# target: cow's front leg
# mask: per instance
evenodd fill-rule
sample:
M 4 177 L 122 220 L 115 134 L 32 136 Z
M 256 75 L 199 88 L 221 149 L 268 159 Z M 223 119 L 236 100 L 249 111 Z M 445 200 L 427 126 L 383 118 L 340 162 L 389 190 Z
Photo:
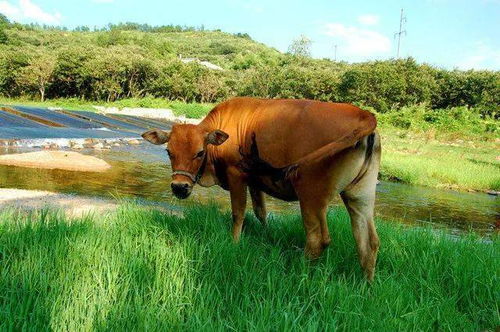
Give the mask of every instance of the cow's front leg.
M 246 206 L 247 196 L 247 184 L 245 179 L 243 175 L 238 169 L 228 169 L 228 182 L 230 194 L 231 202 L 233 225 L 232 230 L 232 234 L 234 242 L 239 242 L 240 237 L 243 225 Z

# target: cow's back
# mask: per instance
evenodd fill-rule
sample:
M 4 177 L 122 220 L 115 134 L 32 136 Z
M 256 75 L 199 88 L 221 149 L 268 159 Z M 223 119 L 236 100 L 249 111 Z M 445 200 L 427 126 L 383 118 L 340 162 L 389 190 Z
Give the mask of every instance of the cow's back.
M 273 100 L 241 97 L 229 100 L 217 106 L 209 116 L 216 116 L 219 128 L 229 134 L 229 141 L 221 147 L 226 155 L 232 159 L 237 157 L 240 147 L 249 152 L 252 141 L 251 136 L 255 135 L 261 158 L 276 166 L 287 165 L 296 161 L 319 148 L 349 135 L 363 126 L 374 126 L 375 120 L 374 116 L 370 113 L 350 104 L 332 103 L 309 100 L 279 99 Z

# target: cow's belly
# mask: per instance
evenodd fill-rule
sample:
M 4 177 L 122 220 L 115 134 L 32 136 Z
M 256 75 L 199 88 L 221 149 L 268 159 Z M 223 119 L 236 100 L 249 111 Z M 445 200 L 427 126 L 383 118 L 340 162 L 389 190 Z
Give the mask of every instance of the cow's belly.
M 262 191 L 271 196 L 282 200 L 289 201 L 296 201 L 298 198 L 296 194 L 295 190 L 292 184 L 289 180 L 284 180 L 272 181 L 271 177 L 263 176 L 259 176 L 255 177 L 251 177 L 249 184 L 254 187 Z

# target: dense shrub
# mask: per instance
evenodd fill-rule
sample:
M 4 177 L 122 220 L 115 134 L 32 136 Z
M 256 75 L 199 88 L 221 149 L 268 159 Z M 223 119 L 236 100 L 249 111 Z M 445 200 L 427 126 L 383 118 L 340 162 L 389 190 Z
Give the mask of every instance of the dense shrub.
M 428 118 L 437 121 L 437 114 L 448 108 L 461 107 L 461 112 L 470 113 L 475 117 L 495 119 L 499 118 L 500 90 L 500 75 L 498 71 L 465 71 L 437 69 L 424 64 L 418 64 L 413 58 L 350 64 L 284 54 L 252 40 L 245 34 L 230 34 L 190 27 L 170 26 L 156 27 L 133 23 L 114 24 L 96 32 L 86 27 L 79 27 L 73 31 L 61 28 L 14 24 L 4 20 L 0 25 L 5 37 L 0 36 L 0 95 L 15 97 L 25 95 L 34 97 L 46 92 L 47 98 L 74 98 L 109 101 L 150 96 L 190 102 L 216 102 L 235 95 L 242 95 L 275 98 L 307 98 L 327 101 L 348 102 L 369 106 L 381 113 L 390 113 L 398 126 L 405 126 L 406 118 L 392 115 L 393 110 L 417 110 L 404 106 L 421 105 L 437 110 Z M 44 69 L 35 60 L 34 54 L 56 61 L 53 69 L 47 76 L 43 87 L 39 86 L 36 75 L 26 75 L 34 68 Z M 197 62 L 183 63 L 179 56 L 209 61 L 222 67 L 223 71 L 212 70 Z
M 498 121 L 491 118 L 484 119 L 479 109 L 470 109 L 464 106 L 441 109 L 430 109 L 422 105 L 415 105 L 411 106 L 405 106 L 397 110 L 378 115 L 378 122 L 383 125 L 386 124 L 397 128 L 406 129 L 410 129 L 414 131 L 426 131 L 431 129 L 449 133 L 458 133 L 496 135 L 500 135 L 500 126 L 498 126 Z
M 432 92 L 436 87 L 436 82 L 432 74 L 432 69 L 426 65 L 419 65 L 411 58 L 402 60 L 370 62 L 354 65 L 343 74 L 339 86 L 339 92 L 343 100 L 361 103 L 374 107 L 380 111 L 385 112 L 406 105 L 410 105 L 420 103 L 430 103 Z
M 482 115 L 498 116 L 500 100 L 500 76 L 498 72 L 480 71 L 454 71 L 438 70 L 435 74 L 437 85 L 432 98 L 432 106 L 435 108 L 441 108 L 457 106 L 465 106 L 476 107 L 480 110 Z

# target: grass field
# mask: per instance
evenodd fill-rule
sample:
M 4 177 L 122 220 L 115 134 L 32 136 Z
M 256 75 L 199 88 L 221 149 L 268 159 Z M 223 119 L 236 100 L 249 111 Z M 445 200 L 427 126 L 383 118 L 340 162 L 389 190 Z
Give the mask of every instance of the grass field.
M 460 139 L 452 141 L 442 141 L 426 138 L 424 134 L 417 134 L 389 128 L 381 128 L 380 132 L 382 136 L 383 151 L 381 165 L 381 178 L 392 181 L 396 181 L 416 185 L 439 188 L 446 188 L 460 190 L 475 190 L 480 191 L 493 190 L 500 191 L 500 162 L 499 143 L 477 140 Z
M 45 210 L 24 217 L 5 210 L 0 215 L 0 330 L 197 330 L 271 330 L 320 331 L 331 330 L 364 331 L 368 330 L 391 331 L 401 330 L 492 331 L 499 326 L 499 238 L 487 243 L 474 235 L 456 238 L 430 230 L 400 226 L 384 221 L 377 222 L 381 243 L 376 279 L 372 285 L 366 283 L 360 270 L 346 212 L 339 209 L 328 214 L 333 243 L 319 261 L 313 264 L 303 258 L 304 235 L 299 217 L 294 215 L 272 216 L 269 228 L 264 228 L 249 214 L 241 244 L 233 245 L 229 235 L 229 212 L 220 212 L 215 206 L 200 206 L 187 209 L 183 218 L 124 205 L 116 215 L 89 217 L 71 220 Z
M 484 191 L 493 190 L 500 191 L 500 131 L 486 132 L 481 126 L 499 126 L 499 122 L 492 120 L 482 122 L 476 118 L 467 119 L 467 110 L 457 109 L 457 113 L 438 117 L 438 122 L 434 127 L 423 120 L 426 115 L 422 108 L 415 107 L 402 109 L 403 117 L 396 114 L 379 114 L 379 130 L 383 139 L 383 150 L 381 170 L 382 178 L 415 185 L 462 190 Z M 140 99 L 126 99 L 110 103 L 103 103 L 104 106 L 123 108 L 124 107 L 171 108 L 176 115 L 184 115 L 190 118 L 203 118 L 211 109 L 213 104 L 191 104 L 154 98 L 144 98 Z M 43 103 L 29 100 L 0 98 L 0 104 L 21 104 L 48 107 L 57 107 L 95 111 L 92 103 L 76 99 L 63 99 L 49 100 Z M 391 123 L 404 121 L 412 125 L 410 129 L 397 128 Z

